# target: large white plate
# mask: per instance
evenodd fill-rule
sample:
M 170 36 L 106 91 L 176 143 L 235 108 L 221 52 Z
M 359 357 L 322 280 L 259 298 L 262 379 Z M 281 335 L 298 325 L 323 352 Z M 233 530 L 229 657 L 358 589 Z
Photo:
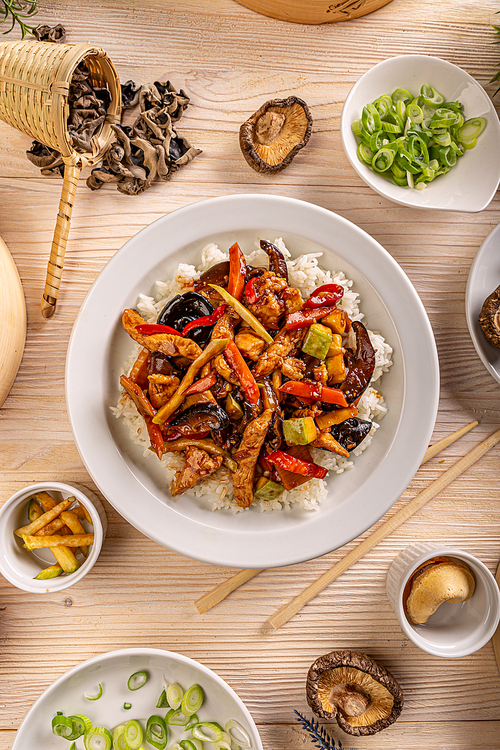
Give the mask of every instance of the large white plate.
M 484 301 L 500 284 L 500 225 L 497 225 L 486 238 L 479 249 L 470 269 L 466 290 L 466 315 L 469 331 L 474 345 L 479 356 L 486 368 L 496 381 L 500 383 L 500 349 L 489 343 L 485 337 L 478 320 Z
M 185 690 L 195 683 L 200 684 L 205 693 L 205 701 L 198 714 L 200 721 L 216 721 L 222 726 L 230 719 L 236 719 L 251 736 L 252 750 L 263 750 L 257 729 L 250 714 L 237 694 L 215 673 L 203 665 L 183 655 L 158 649 L 146 648 L 135 648 L 111 652 L 95 657 L 76 666 L 61 676 L 45 690 L 29 710 L 16 734 L 11 750 L 26 750 L 30 748 L 43 748 L 47 750 L 66 750 L 69 742 L 52 734 L 51 720 L 59 710 L 65 715 L 85 715 L 91 719 L 93 726 L 101 726 L 111 730 L 120 723 L 133 719 L 138 719 L 144 722 L 153 714 L 166 715 L 166 709 L 157 709 L 156 705 L 164 684 L 163 675 L 168 683 L 178 683 Z M 127 687 L 128 679 L 135 671 L 148 671 L 148 680 L 144 687 L 132 692 Z M 169 733 L 168 745 L 191 736 L 179 727 L 171 727 Z M 84 697 L 84 693 L 96 694 L 99 682 L 103 688 L 103 694 L 100 699 L 90 702 Z M 83 749 L 83 737 L 76 741 L 77 750 Z M 129 710 L 122 708 L 125 702 L 133 704 Z
M 68 412 L 77 447 L 93 480 L 114 507 L 139 530 L 162 545 L 193 558 L 227 567 L 256 568 L 283 566 L 313 558 L 344 545 L 370 527 L 388 511 L 410 482 L 429 443 L 437 410 L 439 383 L 437 354 L 431 327 L 418 295 L 399 265 L 373 238 L 347 220 L 323 208 L 289 198 L 242 195 L 207 200 L 182 208 L 154 222 L 126 243 L 101 272 L 83 304 L 69 343 L 66 372 L 66 395 Z M 394 365 L 381 383 L 390 409 L 369 449 L 356 459 L 355 469 L 329 477 L 329 495 L 317 512 L 298 510 L 262 513 L 254 508 L 236 515 L 224 511 L 210 512 L 210 504 L 187 496 L 171 499 L 161 467 L 129 439 L 125 425 L 114 418 L 109 408 L 118 400 L 120 366 L 130 353 L 130 340 L 120 327 L 123 308 L 135 306 L 139 293 L 149 293 L 157 279 L 168 279 L 180 261 L 198 263 L 201 249 L 211 240 L 226 248 L 237 239 L 245 253 L 250 251 L 259 237 L 274 238 L 281 236 L 294 255 L 323 250 L 322 266 L 342 270 L 355 282 L 370 329 L 381 331 L 394 349 Z

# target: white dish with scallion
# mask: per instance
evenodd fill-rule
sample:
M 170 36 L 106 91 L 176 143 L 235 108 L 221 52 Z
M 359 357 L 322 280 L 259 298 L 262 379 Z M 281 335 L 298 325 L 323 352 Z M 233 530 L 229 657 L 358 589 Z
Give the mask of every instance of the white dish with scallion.
M 80 664 L 57 679 L 38 699 L 25 717 L 15 737 L 11 750 L 23 750 L 28 747 L 42 747 L 47 750 L 136 750 L 148 747 L 165 750 L 200 750 L 208 743 L 216 750 L 262 750 L 262 744 L 253 720 L 240 698 L 219 676 L 203 665 L 185 656 L 164 650 L 142 648 L 116 651 L 101 655 Z
M 500 123 L 491 100 L 479 83 L 466 72 L 445 60 L 425 55 L 403 55 L 383 61 L 365 73 L 353 87 L 344 104 L 341 120 L 341 134 L 343 146 L 350 163 L 361 178 L 379 194 L 399 204 L 413 207 L 470 212 L 480 212 L 491 202 L 500 182 Z

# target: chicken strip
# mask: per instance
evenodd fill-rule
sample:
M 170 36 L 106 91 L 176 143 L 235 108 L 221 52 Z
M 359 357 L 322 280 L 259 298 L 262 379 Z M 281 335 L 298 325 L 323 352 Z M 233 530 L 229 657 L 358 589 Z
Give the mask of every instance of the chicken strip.
M 238 464 L 238 468 L 233 474 L 233 483 L 235 499 L 239 507 L 248 508 L 253 502 L 254 497 L 253 488 L 253 482 L 256 465 L 260 451 L 267 434 L 273 414 L 272 409 L 265 409 L 262 414 L 247 424 L 241 443 L 234 457 Z
M 132 309 L 126 309 L 122 316 L 122 324 L 124 329 L 131 337 L 135 341 L 152 352 L 159 351 L 169 356 L 183 356 L 190 360 L 194 360 L 202 352 L 197 343 L 187 338 L 166 333 L 160 333 L 147 335 L 138 333 L 135 327 L 145 324 L 146 322 L 139 313 Z
M 322 432 L 314 441 L 309 444 L 310 446 L 324 449 L 329 450 L 341 456 L 345 457 L 349 457 L 349 452 L 328 432 Z
M 281 367 L 283 360 L 301 341 L 305 333 L 305 329 L 288 330 L 284 328 L 277 335 L 273 342 L 260 357 L 256 365 L 253 375 L 257 378 L 264 375 L 268 375 L 276 369 Z
M 235 342 L 243 356 L 256 362 L 266 347 L 266 342 L 255 334 L 250 328 L 243 328 L 235 335 Z
M 176 391 L 180 383 L 180 381 L 178 377 L 171 375 L 154 374 L 148 376 L 149 385 L 148 392 L 152 405 L 157 409 L 161 408 L 170 398 Z
M 302 360 L 292 357 L 284 357 L 281 367 L 281 371 L 284 376 L 292 380 L 299 380 L 303 379 L 306 367 L 306 363 Z
M 234 329 L 235 323 L 226 310 L 220 319 L 216 323 L 212 331 L 211 340 L 220 339 L 234 339 Z
M 195 486 L 198 482 L 215 472 L 222 465 L 223 457 L 219 455 L 211 455 L 196 446 L 191 446 L 186 449 L 185 456 L 185 463 L 182 469 L 177 472 L 170 486 L 171 495 L 174 496 L 181 494 Z

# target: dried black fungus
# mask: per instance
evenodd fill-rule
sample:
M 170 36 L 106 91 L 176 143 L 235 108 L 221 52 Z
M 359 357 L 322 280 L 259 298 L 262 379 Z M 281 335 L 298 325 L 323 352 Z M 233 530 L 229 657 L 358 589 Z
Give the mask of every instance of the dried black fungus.
M 159 314 L 157 322 L 161 324 L 167 325 L 182 333 L 182 331 L 187 324 L 201 317 L 211 315 L 214 311 L 214 306 L 203 295 L 193 291 L 177 296 L 168 302 Z M 187 338 L 190 338 L 203 347 L 209 342 L 213 326 L 202 326 L 193 329 L 187 334 Z
M 66 38 L 66 31 L 62 24 L 58 24 L 52 27 L 48 25 L 41 25 L 34 29 L 32 33 L 36 40 L 40 41 L 56 43 L 63 43 Z
M 352 417 L 337 425 L 333 425 L 331 432 L 333 436 L 347 451 L 351 451 L 358 446 L 369 433 L 373 424 L 370 421 L 362 420 L 355 417 Z

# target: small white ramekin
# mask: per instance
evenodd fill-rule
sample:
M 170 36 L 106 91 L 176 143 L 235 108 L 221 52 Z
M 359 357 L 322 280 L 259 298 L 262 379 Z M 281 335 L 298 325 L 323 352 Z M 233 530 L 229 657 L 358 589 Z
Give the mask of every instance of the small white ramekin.
M 107 529 L 107 520 L 103 505 L 95 493 L 80 485 L 70 485 L 58 482 L 41 482 L 21 489 L 7 500 L 0 509 L 0 573 L 14 586 L 30 593 L 51 593 L 64 590 L 81 580 L 93 567 L 99 555 Z M 94 537 L 94 542 L 89 549 L 88 557 L 74 573 L 45 580 L 35 580 L 35 576 L 44 568 L 54 563 L 54 558 L 49 549 L 28 551 L 24 549 L 22 540 L 14 535 L 14 530 L 27 524 L 27 502 L 35 492 L 46 491 L 59 502 L 73 495 L 87 510 L 92 520 L 92 528 L 85 519 L 82 523 Z
M 421 649 L 435 656 L 446 658 L 459 658 L 475 652 L 484 646 L 493 636 L 500 620 L 500 591 L 492 574 L 482 562 L 467 552 L 433 543 L 418 543 L 403 550 L 395 559 L 389 569 L 386 582 L 386 591 L 391 605 L 406 636 Z M 428 560 L 442 556 L 457 560 L 468 565 L 475 577 L 475 592 L 469 601 L 455 604 L 443 603 L 424 625 L 414 625 L 405 613 L 403 606 L 403 593 L 407 582 L 414 571 Z

